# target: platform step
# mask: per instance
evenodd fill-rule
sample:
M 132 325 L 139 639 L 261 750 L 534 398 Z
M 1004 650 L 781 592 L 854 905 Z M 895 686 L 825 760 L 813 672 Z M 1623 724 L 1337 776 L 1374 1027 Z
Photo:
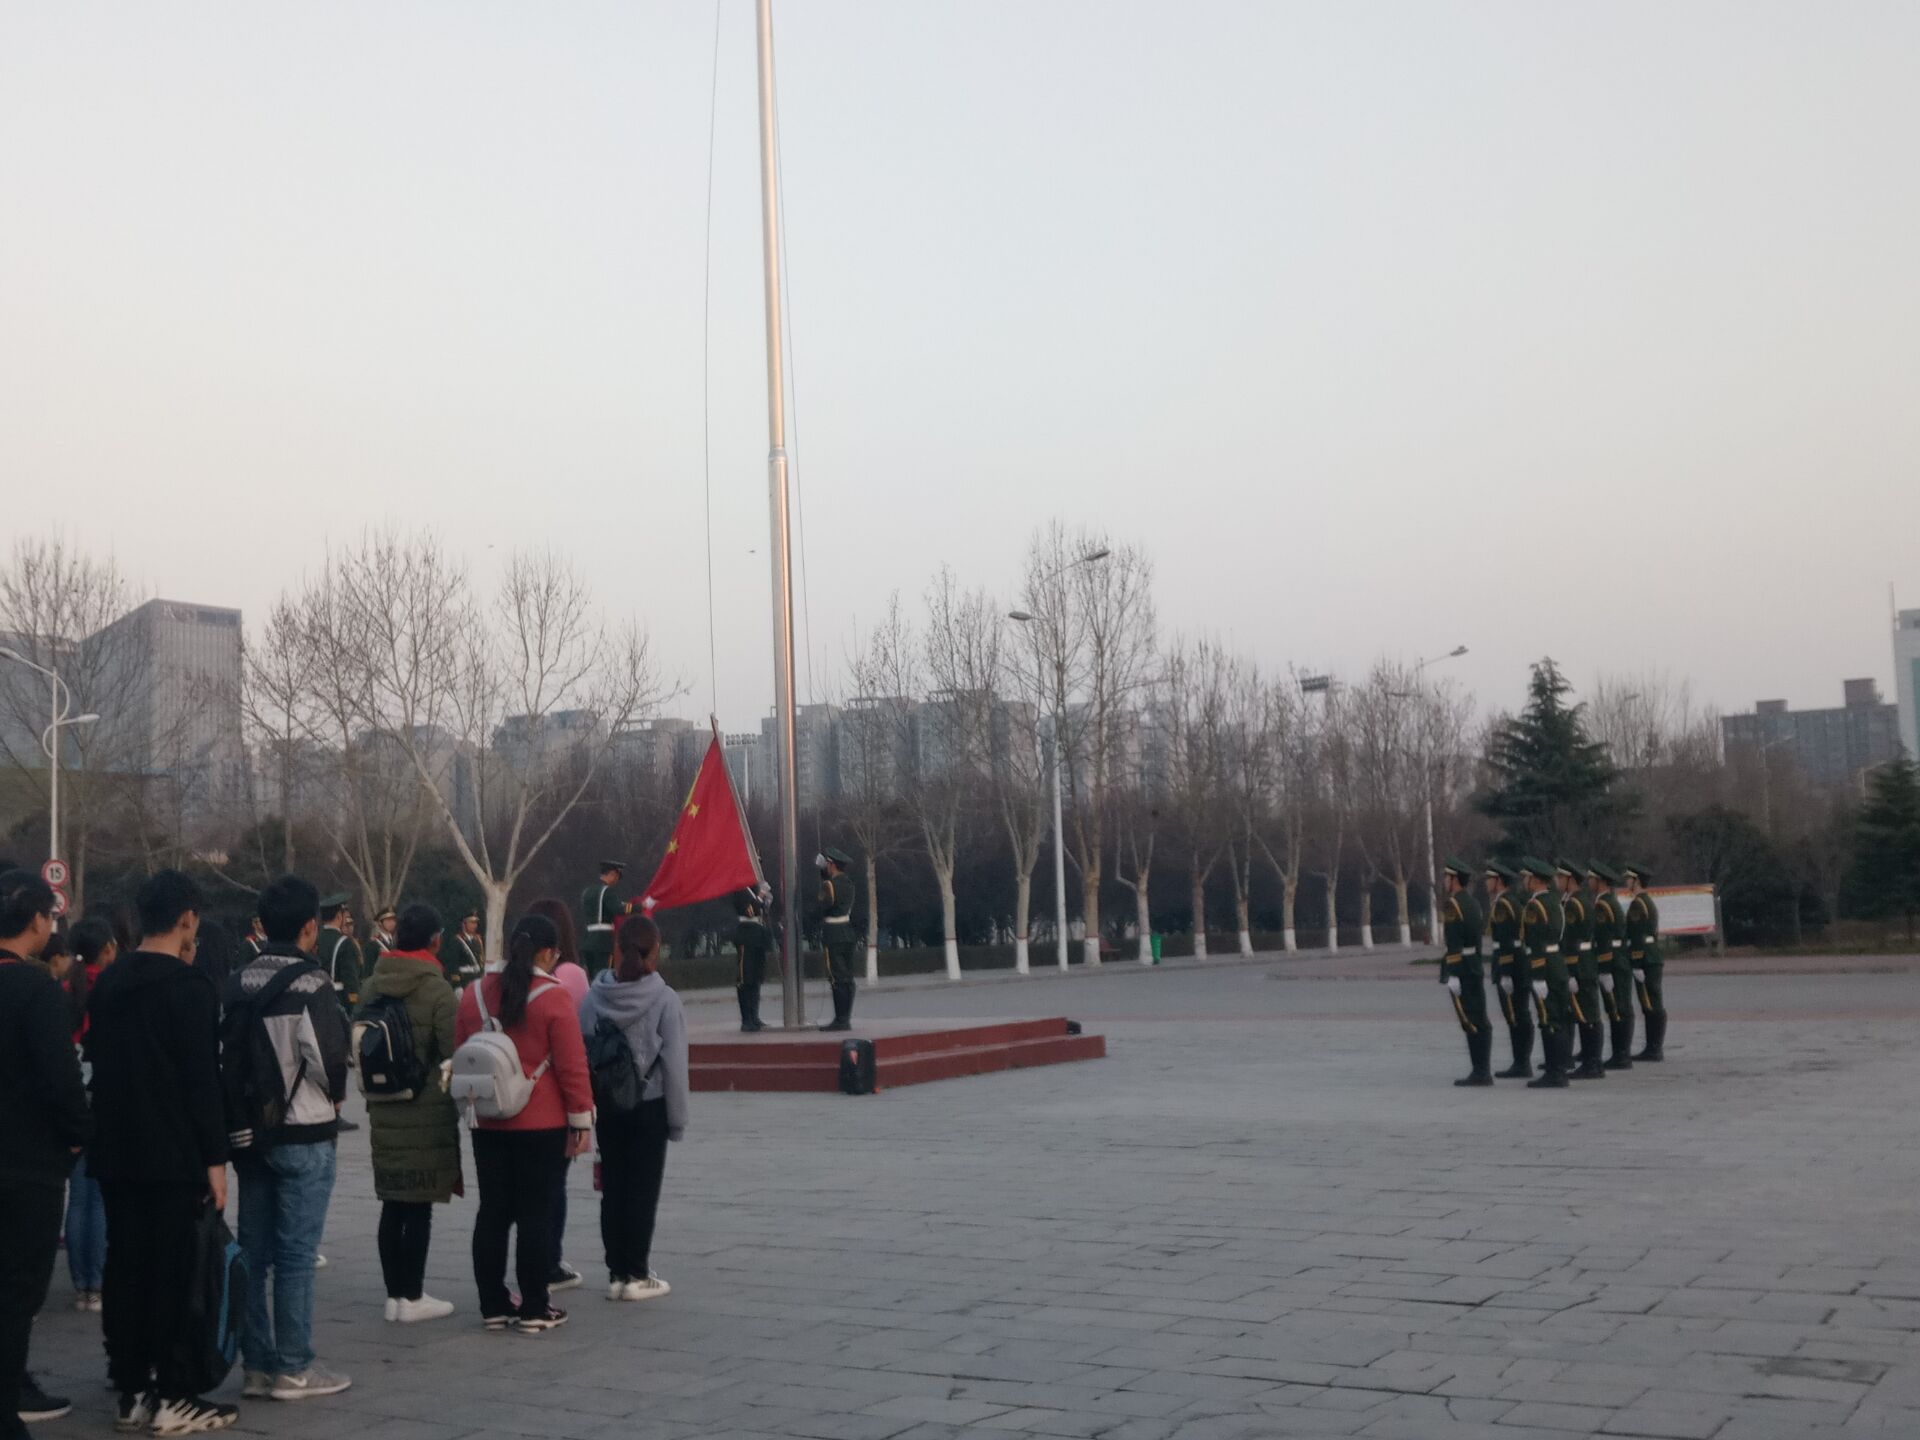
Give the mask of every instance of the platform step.
M 875 1037 L 876 1087 L 882 1089 L 1007 1070 L 1103 1058 L 1106 1052 L 1104 1036 L 1067 1034 L 1065 1022 L 1058 1020 Z M 841 1040 L 825 1045 L 795 1041 L 755 1049 L 753 1045 L 711 1044 L 696 1046 L 690 1068 L 690 1087 L 696 1091 L 836 1092 Z

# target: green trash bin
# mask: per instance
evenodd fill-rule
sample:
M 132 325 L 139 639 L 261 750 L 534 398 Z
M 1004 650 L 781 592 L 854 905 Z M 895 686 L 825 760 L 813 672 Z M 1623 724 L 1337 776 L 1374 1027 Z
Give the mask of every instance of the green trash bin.
M 1162 961 L 1163 937 L 1156 933 L 1150 936 L 1150 944 L 1152 961 L 1156 966 Z

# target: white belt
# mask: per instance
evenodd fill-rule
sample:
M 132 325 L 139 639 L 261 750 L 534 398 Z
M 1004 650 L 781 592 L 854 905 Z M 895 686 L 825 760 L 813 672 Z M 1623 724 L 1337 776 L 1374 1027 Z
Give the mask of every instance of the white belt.
M 850 924 L 851 920 L 851 916 L 828 916 L 823 918 L 823 923 L 830 925 L 843 925 Z
M 1545 953 L 1552 954 L 1556 954 L 1560 952 L 1561 947 L 1557 944 L 1551 944 L 1544 947 Z
M 609 923 L 598 923 L 591 924 L 586 927 L 589 932 L 611 932 L 615 927 Z
M 1580 942 L 1578 946 L 1579 951 L 1584 952 L 1592 950 L 1592 942 Z

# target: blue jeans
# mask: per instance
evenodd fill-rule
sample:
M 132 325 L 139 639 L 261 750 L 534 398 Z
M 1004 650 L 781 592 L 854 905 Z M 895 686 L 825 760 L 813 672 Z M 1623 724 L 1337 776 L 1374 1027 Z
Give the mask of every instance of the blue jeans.
M 332 1141 L 279 1145 L 257 1158 L 247 1157 L 236 1160 L 239 1196 L 239 1242 L 249 1265 L 248 1293 L 242 1347 L 244 1367 L 277 1376 L 302 1373 L 313 1364 L 314 1264 L 335 1179 L 337 1149 Z M 268 1303 L 268 1272 L 272 1271 L 272 1307 Z
M 105 1208 L 99 1183 L 92 1178 L 83 1157 L 77 1162 L 71 1175 L 65 1221 L 67 1255 L 72 1282 L 76 1292 L 100 1292 L 103 1288 L 107 1246 Z

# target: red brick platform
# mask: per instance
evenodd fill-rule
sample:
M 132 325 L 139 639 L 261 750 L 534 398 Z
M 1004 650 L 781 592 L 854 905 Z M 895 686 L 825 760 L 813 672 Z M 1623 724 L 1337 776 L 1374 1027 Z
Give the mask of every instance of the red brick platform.
M 1101 1058 L 1107 1053 L 1103 1035 L 1069 1034 L 1066 1018 L 1009 1021 L 881 1020 L 856 1024 L 851 1034 L 823 1034 L 812 1028 L 790 1033 L 773 1027 L 755 1035 L 743 1035 L 735 1028 L 695 1025 L 690 1036 L 690 1081 L 693 1091 L 756 1091 L 837 1092 L 841 1043 L 848 1038 L 866 1038 L 874 1042 L 877 1089 L 1015 1069 Z

